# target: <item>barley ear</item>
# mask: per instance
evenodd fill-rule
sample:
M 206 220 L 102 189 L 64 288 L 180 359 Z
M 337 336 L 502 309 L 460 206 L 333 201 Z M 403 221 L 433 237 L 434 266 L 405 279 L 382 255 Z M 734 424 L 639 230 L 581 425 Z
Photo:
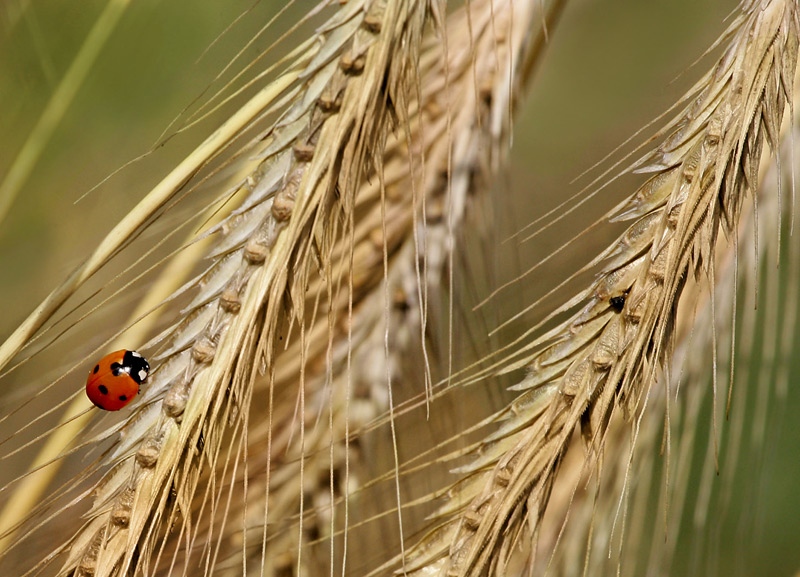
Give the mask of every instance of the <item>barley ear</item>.
M 481 225 L 484 217 L 477 208 L 483 205 L 508 153 L 510 109 L 527 76 L 519 71 L 531 63 L 527 53 L 543 43 L 542 11 L 537 3 L 488 0 L 478 0 L 447 15 L 445 43 L 436 29 L 427 29 L 419 59 L 419 87 L 407 91 L 399 110 L 408 110 L 408 119 L 388 139 L 382 162 L 382 178 L 365 183 L 358 194 L 352 263 L 348 263 L 347 244 L 343 242 L 341 276 L 351 286 L 305 332 L 305 356 L 300 354 L 303 344 L 298 340 L 279 358 L 275 376 L 256 383 L 256 390 L 269 389 L 276 399 L 268 426 L 258 427 L 248 437 L 249 471 L 246 497 L 232 507 L 231 515 L 252 515 L 251 534 L 241 552 L 231 552 L 229 567 L 267 565 L 276 574 L 307 567 L 322 573 L 333 566 L 334 574 L 363 574 L 403 551 L 402 531 L 416 529 L 407 496 L 413 490 L 401 444 L 417 437 L 406 418 L 438 418 L 451 399 L 441 399 L 431 375 L 448 368 L 448 310 L 440 305 L 450 297 L 453 245 L 470 213 Z M 227 547 L 241 539 L 242 529 L 231 522 L 224 532 Z M 292 393 L 302 363 L 306 368 L 302 401 Z M 316 283 L 306 302 L 312 303 L 328 290 Z M 434 334 L 440 335 L 438 356 L 427 349 Z M 304 419 L 297 417 L 297 406 L 314 407 Z M 375 477 L 376 462 L 388 463 L 388 470 Z M 365 550 L 373 551 L 366 560 L 357 554 Z M 431 510 L 433 498 L 420 500 Z M 327 316 L 346 321 L 331 324 Z M 385 565 L 372 572 L 385 575 Z
M 272 371 L 275 351 L 284 327 L 308 323 L 305 295 L 318 269 L 330 275 L 332 250 L 345 235 L 338 223 L 351 222 L 357 193 L 364 177 L 379 164 L 388 134 L 396 120 L 395 104 L 414 75 L 422 32 L 430 4 L 390 0 L 386 2 L 355 1 L 343 4 L 314 32 L 314 38 L 293 50 L 286 72 L 243 106 L 113 230 L 97 251 L 52 294 L 0 349 L 0 366 L 6 363 L 59 306 L 157 212 L 197 171 L 228 150 L 233 142 L 268 118 L 274 121 L 235 156 L 250 172 L 238 185 L 248 196 L 234 213 L 208 234 L 218 239 L 207 256 L 211 264 L 181 292 L 198 287 L 191 301 L 163 333 L 140 348 L 151 351 L 151 376 L 142 402 L 119 430 L 109 430 L 95 441 L 115 440 L 97 468 L 105 474 L 92 491 L 92 502 L 84 526 L 40 560 L 46 565 L 63 552 L 60 575 L 108 576 L 151 571 L 163 553 L 165 540 L 178 522 L 182 536 L 193 541 L 197 527 L 191 517 L 192 503 L 204 474 L 213 477 L 225 451 L 241 446 L 254 378 L 261 370 Z M 58 511 L 63 516 L 84 499 L 77 499 Z M 205 564 L 206 574 L 214 573 L 214 560 Z M 211 515 L 225 515 L 212 507 Z
M 599 463 L 610 417 L 619 411 L 632 420 L 644 411 L 648 392 L 670 358 L 679 298 L 688 275 L 709 276 L 719 229 L 734 234 L 742 204 L 755 189 L 764 142 L 774 152 L 787 101 L 791 103 L 798 49 L 798 16 L 796 3 L 782 0 L 746 1 L 726 35 L 729 41 L 716 66 L 686 97 L 687 107 L 660 133 L 663 143 L 632 166 L 637 172 L 653 174 L 641 188 L 608 216 L 614 220 L 635 220 L 628 230 L 593 262 L 599 269 L 598 279 L 552 316 L 579 308 L 571 318 L 527 345 L 528 375 L 515 388 L 523 392 L 518 399 L 495 416 L 500 428 L 480 446 L 480 457 L 458 471 L 463 481 L 454 484 L 433 531 L 411 550 L 412 566 L 422 574 L 471 575 L 488 573 L 504 576 L 520 545 L 530 564 L 535 554 L 535 538 L 562 460 L 574 431 L 580 428 L 587 448 L 586 467 Z

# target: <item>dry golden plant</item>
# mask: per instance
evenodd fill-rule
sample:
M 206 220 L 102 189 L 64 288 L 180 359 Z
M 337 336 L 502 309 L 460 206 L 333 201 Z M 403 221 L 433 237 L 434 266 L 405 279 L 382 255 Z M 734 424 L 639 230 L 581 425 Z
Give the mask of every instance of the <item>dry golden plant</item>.
M 7 482 L 2 525 L 0 564 L 14 575 L 414 575 L 633 574 L 641 560 L 650 488 L 665 478 L 661 503 L 681 501 L 691 488 L 686 464 L 672 465 L 672 426 L 684 427 L 680 440 L 691 439 L 705 390 L 691 371 L 704 359 L 678 363 L 695 338 L 711 342 L 716 372 L 716 305 L 736 310 L 740 242 L 757 245 L 742 222 L 780 222 L 779 193 L 765 187 L 759 215 L 744 217 L 763 180 L 762 157 L 780 154 L 782 125 L 792 118 L 800 20 L 795 1 L 745 0 L 719 42 L 721 53 L 714 66 L 675 107 L 678 111 L 625 172 L 648 175 L 645 183 L 601 222 L 634 221 L 622 235 L 573 276 L 593 279 L 517 338 L 503 342 L 498 331 L 516 319 L 527 323 L 526 309 L 499 326 L 481 327 L 480 315 L 516 286 L 477 287 L 480 263 L 462 279 L 456 265 L 468 246 L 493 240 L 488 206 L 502 191 L 515 111 L 565 4 L 558 0 L 475 0 L 449 10 L 444 2 L 349 0 L 312 6 L 281 40 L 291 46 L 269 69 L 209 97 L 188 125 L 235 106 L 235 110 L 131 211 L 0 347 L 0 378 L 6 378 L 64 340 L 78 340 L 84 319 L 119 295 L 147 293 L 129 322 L 100 347 L 119 341 L 146 354 L 153 369 L 140 398 L 121 415 L 98 415 L 78 391 L 3 437 L 6 459 L 41 450 L 28 473 Z M 63 377 L 42 376 L 39 389 L 2 420 L 8 429 L 28 405 L 61 388 Z M 651 539 L 650 572 L 668 574 L 675 544 L 659 546 Z M 69 364 L 87 367 L 98 352 L 77 349 Z M 712 406 L 732 398 L 714 374 Z M 524 375 L 500 401 L 496 394 L 516 370 Z M 717 455 L 717 416 L 712 407 L 708 437 Z M 666 513 L 663 525 L 678 534 L 680 521 Z M 732 240 L 727 257 L 718 245 L 719 233 Z M 713 291 L 722 278 L 731 291 L 720 297 Z M 678 394 L 691 400 L 678 409 L 671 402 Z M 46 490 L 45 470 L 57 478 Z M 658 473 L 660 447 L 667 462 Z M 139 246 L 131 262 L 124 251 Z

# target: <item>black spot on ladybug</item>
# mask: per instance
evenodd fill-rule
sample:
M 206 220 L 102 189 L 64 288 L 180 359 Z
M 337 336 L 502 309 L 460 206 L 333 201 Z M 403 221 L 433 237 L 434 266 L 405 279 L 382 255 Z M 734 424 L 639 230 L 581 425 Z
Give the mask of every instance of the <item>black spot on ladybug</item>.
M 621 312 L 624 308 L 625 300 L 626 300 L 624 295 L 621 295 L 610 298 L 609 303 L 612 308 L 617 312 Z
M 137 384 L 141 384 L 147 379 L 150 369 L 149 363 L 138 353 L 134 351 L 126 351 L 123 358 L 122 363 L 125 371 Z
M 125 401 L 127 400 L 127 396 L 125 395 L 120 395 L 118 398 L 119 400 L 124 402 Z
M 123 373 L 123 367 L 119 363 L 115 362 L 110 365 L 110 367 L 111 371 L 114 376 L 119 376 L 122 371 Z
M 93 374 L 96 374 L 97 373 L 99 369 L 99 365 L 96 365 L 93 370 Z
M 108 394 L 108 390 L 106 386 L 101 384 L 101 385 L 98 386 L 98 390 L 99 390 L 101 394 L 106 395 Z

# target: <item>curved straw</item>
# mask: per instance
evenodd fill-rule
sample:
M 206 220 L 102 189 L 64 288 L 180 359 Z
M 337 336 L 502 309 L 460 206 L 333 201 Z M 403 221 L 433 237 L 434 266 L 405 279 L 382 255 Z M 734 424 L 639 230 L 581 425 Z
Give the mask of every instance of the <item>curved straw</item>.
M 50 98 L 37 123 L 31 132 L 0 185 L 0 223 L 4 219 L 14 200 L 28 179 L 46 146 L 84 81 L 128 5 L 131 0 L 110 0 L 87 37 L 80 50 Z

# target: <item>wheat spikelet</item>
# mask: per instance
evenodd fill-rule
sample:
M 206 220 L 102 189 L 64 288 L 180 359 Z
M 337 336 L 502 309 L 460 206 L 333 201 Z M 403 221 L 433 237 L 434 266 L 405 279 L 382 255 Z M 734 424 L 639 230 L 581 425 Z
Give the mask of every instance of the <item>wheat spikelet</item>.
M 425 574 L 469 575 L 485 573 L 506 574 L 520 544 L 529 564 L 534 555 L 532 544 L 574 429 L 580 427 L 588 449 L 587 465 L 600 462 L 609 419 L 620 408 L 628 417 L 641 415 L 651 385 L 671 353 L 676 309 L 683 286 L 690 273 L 700 277 L 713 273 L 714 246 L 720 226 L 727 232 L 735 230 L 744 197 L 754 189 L 764 140 L 774 151 L 786 103 L 791 101 L 797 54 L 797 14 L 794 2 L 748 2 L 729 31 L 730 41 L 716 68 L 694 88 L 689 106 L 667 128 L 665 142 L 634 165 L 637 171 L 655 173 L 634 196 L 611 213 L 612 219 L 637 219 L 624 235 L 593 262 L 602 266 L 598 280 L 555 314 L 579 308 L 578 313 L 529 345 L 528 375 L 515 389 L 528 391 L 495 418 L 503 425 L 486 439 L 475 462 L 458 470 L 469 482 L 456 483 L 449 497 L 454 505 L 443 505 L 438 528 L 421 541 L 411 554 L 411 568 Z
M 342 232 L 337 223 L 350 220 L 360 179 L 380 157 L 394 103 L 413 70 L 427 6 L 421 3 L 389 2 L 344 4 L 316 33 L 314 40 L 294 50 L 295 61 L 281 77 L 251 100 L 114 230 L 94 255 L 42 304 L 4 345 L 0 355 L 4 364 L 78 286 L 96 270 L 193 173 L 261 117 L 278 116 L 272 127 L 258 136 L 247 150 L 251 175 L 240 184 L 250 195 L 232 215 L 212 231 L 221 237 L 210 253 L 212 265 L 186 286 L 201 286 L 173 325 L 141 349 L 153 351 L 154 370 L 140 409 L 119 428 L 119 440 L 103 460 L 113 466 L 91 491 L 93 502 L 84 527 L 41 561 L 48 564 L 55 553 L 66 552 L 60 574 L 115 575 L 148 570 L 159 558 L 169 526 L 182 518 L 192 536 L 191 505 L 203 468 L 215 469 L 223 446 L 241 443 L 254 374 L 273 365 L 273 351 L 284 328 L 307 323 L 304 303 L 312 268 L 318 264 L 330 274 L 332 250 Z M 115 436 L 116 427 L 95 440 Z M 213 562 L 206 562 L 205 571 L 213 572 Z M 230 425 L 232 440 L 223 435 Z
M 248 434 L 250 472 L 245 514 L 234 504 L 233 515 L 249 515 L 248 536 L 236 525 L 228 524 L 223 541 L 232 554 L 225 566 L 233 576 L 243 564 L 237 548 L 245 544 L 245 565 L 258 575 L 264 550 L 281 552 L 280 558 L 268 560 L 270 571 L 280 573 L 311 559 L 306 566 L 327 574 L 338 561 L 344 570 L 360 562 L 348 562 L 347 533 L 365 551 L 387 545 L 366 532 L 372 531 L 371 515 L 387 516 L 363 502 L 374 494 L 358 485 L 370 468 L 363 461 L 377 456 L 361 456 L 351 441 L 374 426 L 374 421 L 393 410 L 386 386 L 403 389 L 403 380 L 431 381 L 425 372 L 408 372 L 408 355 L 419 354 L 427 329 L 426 304 L 440 302 L 444 296 L 453 229 L 459 227 L 472 197 L 502 164 L 507 132 L 507 99 L 517 90 L 508 83 L 523 80 L 508 72 L 508 43 L 518 51 L 536 49 L 527 25 L 510 32 L 511 2 L 474 2 L 471 8 L 471 26 L 467 26 L 465 9 L 448 16 L 447 35 L 448 53 L 437 39 L 429 35 L 420 54 L 421 105 L 414 94 L 407 94 L 410 111 L 406 129 L 389 138 L 384 156 L 382 180 L 366 186 L 358 195 L 356 210 L 362 215 L 354 229 L 355 248 L 350 295 L 335 302 L 335 310 L 354 309 L 346 324 L 333 326 L 323 317 L 307 333 L 307 351 L 301 355 L 298 341 L 280 359 L 278 375 L 260 385 L 275 390 L 275 410 L 268 426 L 257 427 Z M 294 397 L 288 394 L 302 362 L 309 367 L 304 392 L 306 406 L 314 409 L 298 419 Z M 512 11 L 525 22 L 533 22 L 542 17 L 534 5 L 515 4 Z M 308 429 L 302 445 L 292 443 L 298 429 Z M 349 512 L 348 498 L 358 499 L 359 511 Z M 387 505 L 393 510 L 407 507 L 401 498 Z M 308 301 L 318 300 L 322 287 L 310 291 Z M 459 160 L 449 169 L 450 153 Z M 270 470 L 266 482 L 259 472 Z M 418 392 L 419 384 L 406 383 Z M 386 286 L 378 285 L 386 273 Z
M 104 429 L 94 441 L 115 443 L 96 470 L 108 473 L 95 488 L 87 526 L 56 549 L 62 574 L 195 574 L 199 565 L 206 574 L 288 574 L 361 573 L 395 553 L 393 568 L 436 574 L 514 573 L 528 554 L 557 471 L 577 422 L 584 425 L 594 465 L 611 434 L 625 438 L 624 424 L 610 430 L 606 420 L 623 421 L 617 403 L 636 416 L 644 410 L 640 398 L 671 347 L 671 329 L 658 326 L 673 313 L 685 270 L 708 270 L 712 248 L 694 249 L 714 239 L 720 213 L 728 230 L 735 229 L 739 200 L 702 212 L 699 228 L 679 211 L 712 204 L 722 185 L 699 185 L 729 158 L 732 169 L 717 180 L 729 184 L 742 178 L 740 167 L 753 168 L 763 134 L 728 109 L 718 134 L 747 133 L 740 140 L 710 147 L 702 132 L 733 97 L 726 90 L 689 113 L 685 141 L 676 143 L 662 185 L 686 181 L 687 198 L 650 197 L 618 210 L 640 219 L 626 238 L 596 261 L 607 275 L 561 310 L 584 305 L 583 313 L 537 341 L 502 369 L 521 363 L 535 365 L 523 387 L 539 388 L 487 422 L 501 428 L 481 444 L 479 461 L 461 469 L 462 481 L 410 502 L 399 492 L 415 465 L 388 455 L 390 473 L 373 480 L 391 484 L 390 498 L 369 509 L 370 483 L 361 486 L 371 458 L 360 436 L 400 419 L 390 387 L 402 379 L 409 356 L 419 354 L 430 323 L 448 321 L 448 312 L 435 307 L 448 297 L 448 259 L 467 204 L 493 179 L 504 158 L 512 100 L 535 52 L 536 3 L 473 2 L 471 21 L 461 11 L 447 18 L 448 64 L 443 47 L 429 34 L 414 71 L 426 9 L 352 2 L 295 53 L 291 71 L 210 150 L 172 183 L 193 173 L 246 128 L 262 131 L 237 159 L 251 174 L 237 186 L 250 197 L 210 238 L 221 237 L 201 275 L 187 285 L 182 317 L 148 346 L 160 363 L 139 410 L 120 427 Z M 425 357 L 412 405 L 442 411 L 442 399 Z M 416 545 L 422 523 L 411 524 L 415 507 L 426 508 L 446 494 L 450 501 L 439 509 L 434 530 Z M 383 527 L 369 513 L 405 530 L 405 545 L 386 541 L 381 531 L 358 543 L 354 532 Z M 731 64 L 697 91 L 707 96 L 752 64 L 750 60 Z M 730 31 L 756 24 L 769 31 L 776 14 L 774 5 L 759 17 L 754 4 Z M 133 233 L 176 188 L 171 184 L 122 236 Z M 625 488 L 627 461 L 601 466 Z M 653 275 L 658 256 L 681 254 L 687 257 Z M 574 450 L 568 454 L 578 475 L 593 471 Z M 769 103 L 772 129 L 783 110 L 763 94 L 756 104 Z M 700 167 L 688 168 L 691 150 L 715 151 L 714 157 L 697 157 Z M 116 250 L 108 243 L 82 277 Z M 761 49 L 763 55 L 788 44 L 777 25 L 779 41 Z M 793 74 L 793 55 L 774 59 L 787 67 L 783 80 Z M 262 130 L 256 120 L 283 114 L 271 128 Z M 360 562 L 347 561 L 348 532 Z M 441 32 L 442 12 L 433 7 L 434 32 Z M 443 342 L 438 350 L 447 358 L 459 344 Z M 460 385 L 478 380 L 453 375 L 446 383 Z M 392 112 L 400 118 L 398 133 L 390 134 Z M 41 310 L 42 323 L 63 294 Z M 522 561 L 511 550 L 516 538 L 523 546 Z M 614 505 L 597 514 L 614 522 Z M 625 268 L 635 254 L 643 271 Z M 632 352 L 619 359 L 623 338 Z M 349 510 L 348 499 L 359 499 L 359 511 Z M 615 394 L 612 377 L 622 382 L 619 398 Z M 766 67 L 762 85 L 777 75 Z M 645 311 L 658 311 L 653 320 L 642 321 Z M 621 265 L 630 277 L 618 278 Z
M 721 539 L 720 511 L 731 509 L 738 462 L 746 459 L 746 414 L 752 380 L 749 359 L 761 349 L 779 378 L 774 383 L 769 371 L 761 371 L 764 377 L 758 386 L 759 405 L 765 406 L 786 381 L 791 353 L 787 348 L 794 336 L 794 323 L 786 322 L 782 327 L 774 318 L 784 306 L 787 320 L 797 317 L 793 298 L 784 304 L 777 286 L 796 283 L 798 239 L 791 234 L 779 271 L 771 265 L 778 259 L 780 211 L 790 213 L 791 206 L 781 206 L 775 178 L 776 167 L 765 160 L 760 171 L 758 193 L 758 226 L 751 204 L 745 204 L 735 242 L 722 247 L 717 263 L 715 291 L 710 292 L 707 279 L 689 280 L 683 294 L 693 306 L 679 309 L 675 353 L 663 377 L 669 382 L 650 391 L 647 412 L 641 420 L 635 447 L 629 444 L 625 421 L 619 413 L 612 417 L 605 439 L 605 453 L 616 457 L 604 459 L 596 479 L 581 490 L 589 471 L 584 470 L 580 448 L 571 446 L 561 467 L 541 530 L 535 575 L 550 571 L 561 576 L 583 576 L 586 567 L 601 574 L 676 574 L 675 553 L 690 540 L 696 548 L 706 540 Z M 758 308 L 764 326 L 757 326 L 754 303 L 757 284 L 768 285 Z M 691 462 L 707 438 L 702 480 L 698 482 L 698 464 Z M 706 433 L 709 411 L 720 423 L 718 437 Z M 681 534 L 681 527 L 692 517 L 697 530 L 691 537 Z M 714 399 L 710 378 L 724 383 L 728 377 L 728 398 L 720 385 Z M 752 422 L 752 435 L 765 436 L 766 422 Z M 781 161 L 785 173 L 782 182 L 791 182 L 791 164 Z M 761 269 L 769 280 L 758 284 L 758 263 L 770 263 Z M 635 467 L 626 475 L 629 453 L 635 449 Z M 709 371 L 708 359 L 717 358 L 716 370 Z M 766 334 L 760 345 L 754 342 L 756 334 Z M 647 502 L 657 495 L 657 511 Z M 701 572 L 698 562 L 686 574 Z M 780 157 L 791 158 L 785 145 Z M 727 408 L 731 421 L 724 422 Z M 756 532 L 747 527 L 748 537 Z

